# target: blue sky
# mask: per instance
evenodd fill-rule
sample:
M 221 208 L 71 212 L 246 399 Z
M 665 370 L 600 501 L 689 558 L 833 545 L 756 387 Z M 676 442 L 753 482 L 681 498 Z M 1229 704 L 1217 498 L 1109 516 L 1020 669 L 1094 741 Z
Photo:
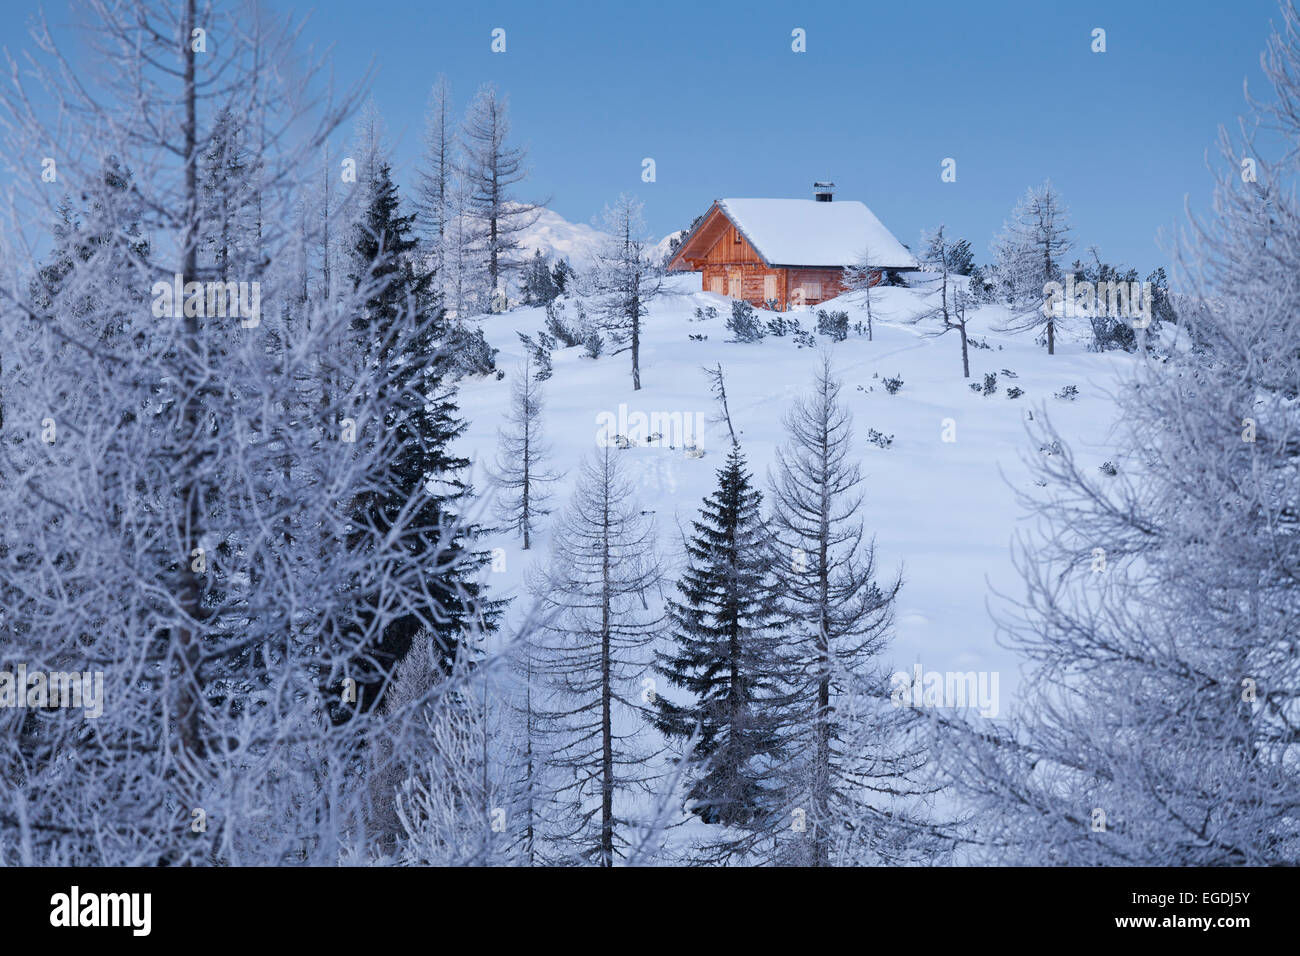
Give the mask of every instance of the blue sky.
M 429 87 L 439 71 L 449 76 L 458 109 L 488 80 L 510 95 L 516 141 L 529 145 L 533 175 L 524 198 L 551 196 L 553 209 L 572 221 L 589 222 L 622 190 L 639 195 L 655 236 L 684 226 L 717 196 L 807 197 L 814 179 L 833 178 L 839 198 L 864 200 L 903 241 L 916 248 L 920 230 L 946 222 L 951 234 L 970 237 L 979 260 L 1024 188 L 1051 177 L 1071 208 L 1078 256 L 1095 243 L 1105 258 L 1148 269 L 1166 261 L 1156 234 L 1182 222 L 1185 196 L 1204 209 L 1212 184 L 1205 162 L 1220 123 L 1232 123 L 1243 110 L 1242 79 L 1263 93 L 1258 58 L 1278 9 L 1273 0 L 1036 3 L 692 2 L 619 3 L 320 0 L 314 4 L 271 0 L 272 9 L 312 12 L 305 38 L 333 50 L 338 81 L 354 80 L 372 60 L 379 69 L 372 91 L 385 116 L 401 181 L 411 183 Z M 17 0 L 7 0 L 0 41 L 12 49 L 23 42 Z M 956 159 L 957 182 L 940 182 L 943 158 Z M 791 30 L 806 30 L 807 53 L 791 52 Z M 642 158 L 655 158 L 657 182 L 641 182 Z M 491 52 L 491 30 L 506 29 L 506 53 Z M 1091 52 L 1091 31 L 1106 29 L 1107 52 Z

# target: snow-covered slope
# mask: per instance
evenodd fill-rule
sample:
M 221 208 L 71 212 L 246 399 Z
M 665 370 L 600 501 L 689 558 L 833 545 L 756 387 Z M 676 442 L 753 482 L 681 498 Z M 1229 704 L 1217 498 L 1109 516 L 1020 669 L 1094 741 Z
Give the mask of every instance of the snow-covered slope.
M 995 625 L 986 607 L 992 588 L 1017 597 L 1024 592 L 1011 561 L 1010 542 L 1024 519 L 1013 492 L 1034 486 L 1023 458 L 1043 454 L 1026 433 L 1026 417 L 1046 412 L 1070 439 L 1077 458 L 1090 470 L 1116 455 L 1106 440 L 1113 414 L 1108 392 L 1132 358 L 1121 353 L 1087 353 L 1080 342 L 1060 341 L 1052 357 L 1029 336 L 992 333 L 1004 315 L 999 306 L 984 307 L 972 318 L 973 336 L 991 347 L 971 349 L 971 380 L 961 376 L 960 344 L 955 332 L 935 339 L 903 321 L 923 310 L 924 290 L 876 289 L 874 341 L 852 332 L 846 341 L 829 345 L 855 425 L 854 448 L 865 480 L 863 520 L 875 537 L 881 569 L 904 568 L 892 661 L 896 669 L 948 672 L 997 672 L 1004 714 L 1018 682 L 1018 661 L 995 642 Z M 554 511 L 528 553 L 509 535 L 492 536 L 484 544 L 505 549 L 506 570 L 489 576 L 493 591 L 520 594 L 523 571 L 530 562 L 546 558 L 552 524 L 567 500 L 578 460 L 597 451 L 598 416 L 642 413 L 713 419 L 716 410 L 701 366 L 723 364 L 731 412 L 753 472 L 764 487 L 775 447 L 785 439 L 782 419 L 792 400 L 808 391 L 818 350 L 798 347 L 788 335 L 751 344 L 732 343 L 723 322 L 732 300 L 702 291 L 698 274 L 672 277 L 674 296 L 654 300 L 644 326 L 640 392 L 632 390 L 627 352 L 590 360 L 576 347 L 554 353 L 554 376 L 545 385 L 544 427 L 554 450 L 552 468 L 564 476 L 555 488 Z M 654 510 L 661 546 L 671 560 L 681 553 L 681 535 L 714 485 L 726 448 L 725 425 L 708 425 L 702 438 L 704 458 L 688 459 L 681 448 L 638 446 L 621 451 L 644 510 Z M 461 387 L 461 410 L 470 423 L 459 449 L 480 463 L 496 460 L 497 435 L 521 352 L 516 331 L 534 332 L 546 322 L 542 308 L 522 308 L 481 320 L 507 378 L 465 380 Z M 822 306 L 849 310 L 851 322 L 865 319 L 865 312 L 851 296 Z M 997 376 L 997 393 L 986 397 L 969 389 L 989 371 Z M 881 449 L 867 440 L 869 428 L 894 437 L 890 447 Z M 1079 389 L 1075 402 L 1053 397 L 1067 384 Z M 693 311 L 712 305 L 718 318 L 697 322 Z M 902 389 L 890 396 L 882 379 L 901 376 Z M 798 313 L 805 329 L 816 329 L 816 312 Z M 487 488 L 481 463 L 473 475 L 477 488 Z M 1024 390 L 1017 400 L 1006 397 L 1009 385 Z M 946 425 L 956 441 L 943 440 Z

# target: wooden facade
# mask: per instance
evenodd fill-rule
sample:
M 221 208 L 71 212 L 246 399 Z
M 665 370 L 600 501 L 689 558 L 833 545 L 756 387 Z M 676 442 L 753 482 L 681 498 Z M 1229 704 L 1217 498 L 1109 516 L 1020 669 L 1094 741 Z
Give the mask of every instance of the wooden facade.
M 844 293 L 843 267 L 808 265 L 779 265 L 767 263 L 746 237 L 715 203 L 704 219 L 682 243 L 669 265 L 670 269 L 702 272 L 702 290 L 745 300 L 760 307 L 775 299 L 778 309 L 784 310 L 792 306 L 814 305 Z M 873 284 L 880 282 L 880 273 L 874 273 Z

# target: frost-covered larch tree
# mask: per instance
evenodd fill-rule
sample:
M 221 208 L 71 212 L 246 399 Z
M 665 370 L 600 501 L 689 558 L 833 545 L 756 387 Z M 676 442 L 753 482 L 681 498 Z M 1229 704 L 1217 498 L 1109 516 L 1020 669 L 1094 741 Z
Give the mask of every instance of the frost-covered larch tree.
M 953 276 L 964 248 L 968 250 L 968 244 L 965 240 L 949 241 L 944 236 L 945 227 L 941 225 L 928 239 L 925 260 L 926 265 L 940 274 L 940 287 L 934 302 L 910 321 L 914 324 L 925 323 L 928 336 L 941 336 L 954 329 L 959 333 L 964 378 L 970 378 L 967 320 L 970 297 L 962 287 L 964 280 L 959 276 Z
M 302 263 L 319 238 L 300 215 L 324 142 L 355 103 L 355 94 L 307 111 L 313 79 L 283 67 L 297 31 L 250 4 L 218 10 L 196 4 L 85 0 L 75 18 L 95 35 L 88 76 L 58 57 L 61 39 L 37 24 L 39 54 L 0 98 L 4 160 L 15 185 L 14 220 L 5 224 L 14 266 L 0 278 L 0 352 L 5 358 L 5 420 L 0 446 L 0 647 L 31 674 L 85 674 L 63 707 L 50 708 L 49 681 L 0 688 L 0 695 L 23 695 L 28 706 L 0 708 L 0 860 L 25 864 L 333 864 L 364 849 L 372 779 L 383 767 L 358 762 L 357 753 L 419 753 L 422 738 L 390 713 L 356 713 L 340 724 L 328 719 L 356 661 L 392 621 L 414 612 L 448 552 L 438 547 L 410 555 L 403 542 L 427 533 L 409 509 L 362 547 L 347 547 L 375 529 L 355 522 L 358 498 L 386 482 L 400 437 L 379 424 L 412 400 L 406 381 L 356 348 L 352 321 L 384 280 L 373 276 L 327 301 L 302 296 Z M 253 256 L 217 256 L 203 158 L 232 155 L 220 142 L 222 115 L 242 117 L 247 168 L 258 170 Z M 81 235 L 102 237 L 62 257 L 57 277 L 37 272 L 61 253 L 47 238 L 69 196 L 76 196 Z M 414 315 L 388 331 L 398 352 L 422 331 Z
M 824 355 L 809 395 L 797 401 L 786 419 L 787 441 L 778 451 L 771 483 L 772 514 L 769 521 L 777 560 L 782 568 L 785 641 L 791 657 L 785 678 L 799 713 L 790 744 L 805 755 L 792 772 L 789 785 L 795 792 L 788 810 L 805 829 L 789 833 L 778 858 L 818 866 L 914 859 L 928 834 L 913 819 L 914 801 L 928 790 L 919 776 L 927 761 L 924 744 L 912 730 L 913 715 L 891 706 L 884 665 L 901 577 L 878 581 L 874 545 L 864 531 L 862 477 L 851 457 L 851 415 L 839 399 L 840 383 L 833 377 L 829 357 Z
M 1066 257 L 1072 245 L 1067 210 L 1059 193 L 1048 180 L 1041 187 L 1031 187 L 1016 205 L 1009 220 L 992 244 L 1001 291 L 1012 315 L 1004 327 L 1008 331 L 1043 331 L 1049 355 L 1054 354 L 1056 333 L 1060 318 L 1053 310 L 1044 308 L 1048 298 L 1044 286 L 1061 278 Z
M 461 136 L 464 150 L 460 173 L 468 193 L 468 210 L 474 225 L 474 234 L 481 244 L 486 284 L 490 296 L 504 296 L 507 280 L 518 267 L 519 234 L 534 224 L 545 203 L 528 203 L 518 199 L 513 188 L 528 177 L 526 148 L 509 145 L 510 127 L 508 97 L 500 96 L 493 85 L 487 84 L 480 89 L 471 103 L 463 124 Z M 497 301 L 494 309 L 504 304 Z
M 1125 456 L 1117 476 L 1100 476 L 1076 457 L 1067 437 L 1045 428 L 1064 450 L 1039 466 L 1044 492 L 1028 501 L 1041 517 L 1040 532 L 1022 542 L 1019 557 L 1028 596 L 1005 614 L 1008 639 L 1031 663 L 1024 697 L 1006 726 L 952 727 L 946 763 L 963 795 L 978 812 L 976 832 L 989 858 L 1035 864 L 1196 866 L 1297 864 L 1300 860 L 1300 778 L 1295 761 L 1300 674 L 1300 513 L 1300 352 L 1300 210 L 1289 187 L 1300 168 L 1293 149 L 1276 161 L 1250 130 L 1273 129 L 1284 143 L 1300 138 L 1300 18 L 1288 3 L 1262 63 L 1274 94 L 1268 104 L 1252 101 L 1258 122 L 1243 123 L 1240 142 L 1221 134 L 1223 159 L 1212 219 L 1194 222 L 1179 251 L 1179 271 L 1197 307 L 1179 313 L 1180 339 L 1165 356 L 1146 354 L 1119 396 Z
M 610 236 L 598 254 L 590 279 L 606 327 L 613 331 L 618 340 L 627 342 L 631 353 L 633 390 L 640 390 L 640 351 L 642 322 L 648 311 L 649 303 L 664 291 L 664 273 L 662 267 L 653 263 L 649 257 L 642 203 L 630 194 L 621 194 L 613 206 L 606 206 L 602 216 L 603 231 Z
M 506 528 L 521 535 L 523 551 L 530 548 L 533 531 L 539 518 L 549 514 L 546 504 L 550 496 L 546 487 L 558 478 L 545 467 L 551 450 L 542 433 L 543 397 L 531 354 L 526 352 L 512 384 L 511 404 L 507 414 L 507 428 L 499 431 L 500 446 L 497 467 L 492 479 L 499 489 L 500 516 Z
M 554 846 L 572 861 L 610 867 L 628 851 L 637 822 L 637 795 L 645 792 L 654 774 L 649 765 L 642 682 L 651 670 L 650 644 L 661 625 L 661 615 L 650 610 L 648 595 L 658 588 L 660 577 L 652 521 L 639 510 L 614 448 L 604 447 L 583 464 L 569 510 L 553 536 L 551 564 L 532 581 L 542 621 L 532 665 L 546 696 L 537 703 L 537 720 L 553 766 L 569 779 L 555 797 L 565 814 L 565 823 L 552 836 Z
M 877 263 L 875 255 L 869 247 L 865 247 L 858 252 L 853 263 L 844 269 L 842 283 L 847 290 L 858 293 L 858 298 L 866 310 L 867 319 L 868 341 L 873 340 L 873 305 L 877 295 L 875 288 L 882 280 L 884 269 Z

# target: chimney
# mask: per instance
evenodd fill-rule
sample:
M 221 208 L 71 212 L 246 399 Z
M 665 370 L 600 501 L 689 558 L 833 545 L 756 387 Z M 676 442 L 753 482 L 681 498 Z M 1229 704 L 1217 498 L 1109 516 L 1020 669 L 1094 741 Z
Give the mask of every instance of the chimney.
M 833 194 L 834 182 L 814 182 L 814 192 L 815 200 L 819 202 L 831 202 Z

